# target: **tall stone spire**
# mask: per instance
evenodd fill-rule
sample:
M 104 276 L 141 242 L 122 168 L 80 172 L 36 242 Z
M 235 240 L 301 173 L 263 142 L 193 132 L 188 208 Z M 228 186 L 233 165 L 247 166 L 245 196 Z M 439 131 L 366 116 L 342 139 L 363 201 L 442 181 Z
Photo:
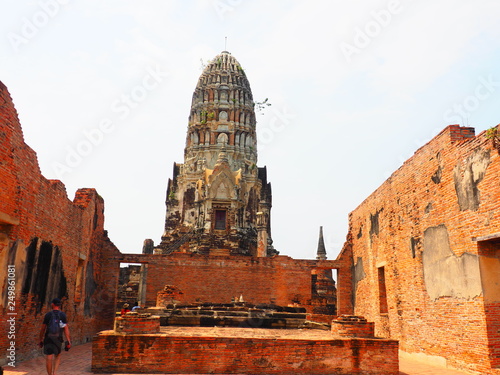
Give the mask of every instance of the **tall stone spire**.
M 318 244 L 317 255 L 316 259 L 319 260 L 326 260 L 327 258 L 326 254 L 326 250 L 324 242 L 323 232 L 323 228 L 321 225 L 320 227 L 319 239 Z
M 267 182 L 266 167 L 257 168 L 256 120 L 252 92 L 245 72 L 237 60 L 228 51 L 223 51 L 205 67 L 194 90 L 189 118 L 183 164 L 174 163 L 173 179 L 169 180 L 167 189 L 165 230 L 161 242 L 156 248 L 155 252 L 166 254 L 177 251 L 211 254 L 270 256 L 277 254 L 272 245 L 270 225 L 271 193 L 271 184 Z
M 185 167 L 193 170 L 201 159 L 207 168 L 213 168 L 221 149 L 225 144 L 227 153 L 231 161 L 231 169 L 242 169 L 245 173 L 257 164 L 256 121 L 252 92 L 244 70 L 236 59 L 229 52 L 224 51 L 213 59 L 205 68 L 199 79 L 193 94 L 192 103 L 189 119 L 185 151 Z

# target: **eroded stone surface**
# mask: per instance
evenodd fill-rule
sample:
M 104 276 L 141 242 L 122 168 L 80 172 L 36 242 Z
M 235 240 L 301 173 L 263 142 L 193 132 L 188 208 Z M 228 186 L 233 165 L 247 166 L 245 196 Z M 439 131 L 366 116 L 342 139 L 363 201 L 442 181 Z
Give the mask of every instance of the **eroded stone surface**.
M 487 168 L 490 162 L 490 154 L 489 150 L 484 150 L 476 149 L 473 154 L 464 160 L 457 163 L 453 172 L 456 193 L 460 210 L 466 210 L 468 209 L 476 211 L 478 209 L 480 202 L 480 191 L 478 186 L 484 177 Z
M 479 271 L 479 260 L 477 255 L 468 253 L 457 256 L 451 251 L 449 241 L 447 227 L 441 224 L 440 226 L 428 228 L 424 233 L 424 239 L 423 264 L 426 289 L 432 299 L 436 299 L 440 297 L 450 297 L 470 299 L 478 296 L 482 293 L 480 272 Z

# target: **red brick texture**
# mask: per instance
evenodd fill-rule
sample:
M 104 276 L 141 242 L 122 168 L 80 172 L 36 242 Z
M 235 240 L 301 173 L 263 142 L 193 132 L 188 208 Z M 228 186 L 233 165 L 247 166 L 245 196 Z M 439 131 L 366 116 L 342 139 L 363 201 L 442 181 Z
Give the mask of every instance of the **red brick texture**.
M 227 374 L 239 373 L 256 374 L 393 374 L 399 374 L 398 349 L 397 341 L 368 339 L 340 339 L 310 340 L 273 338 L 195 337 L 161 335 L 118 335 L 109 330 L 99 334 L 93 341 L 92 371 L 103 373 L 161 373 L 184 374 L 206 374 L 210 373 Z
M 364 319 L 360 317 L 348 317 L 344 316 L 333 320 L 331 323 L 331 331 L 334 336 L 339 337 L 352 337 L 367 338 L 371 338 L 375 337 L 374 330 L 374 322 L 369 322 Z
M 160 318 L 157 316 L 146 316 L 143 314 L 132 313 L 128 313 L 123 316 L 115 318 L 114 330 L 116 333 L 125 334 L 151 334 L 160 332 Z
M 175 286 L 169 285 L 165 285 L 162 291 L 157 292 L 156 306 L 166 306 L 169 304 L 183 302 L 184 298 L 183 294 L 185 294 Z
M 56 296 L 64 299 L 63 310 L 67 313 L 73 344 L 85 342 L 100 330 L 112 327 L 116 285 L 115 276 L 108 272 L 109 266 L 108 259 L 119 254 L 103 229 L 104 217 L 104 202 L 94 189 L 79 189 L 73 202 L 68 199 L 64 185 L 59 180 L 48 180 L 41 175 L 35 152 L 25 143 L 16 111 L 6 87 L 0 81 L 0 266 L 2 298 L 0 308 L 3 317 L 10 316 L 14 318 L 15 323 L 11 328 L 2 317 L 0 325 L 0 349 L 3 353 L 14 341 L 16 361 L 39 354 L 38 335 L 44 315 L 50 307 L 49 302 Z M 7 270 L 9 265 L 14 265 L 15 275 L 12 279 L 15 286 L 14 295 L 8 296 Z M 6 333 L 13 327 L 13 335 L 10 339 Z M 4 364 L 5 358 L 2 354 L 0 364 Z
M 264 303 L 272 303 L 282 306 L 297 304 L 311 310 L 311 295 L 312 271 L 319 266 L 325 268 L 336 268 L 341 267 L 343 263 L 332 261 L 297 260 L 285 256 L 276 256 L 271 258 L 240 256 L 209 256 L 186 253 L 174 253 L 170 255 L 154 254 L 150 255 L 124 254 L 120 258 L 122 262 L 131 263 L 139 262 L 147 264 L 146 289 L 146 307 L 156 306 L 158 292 L 163 291 L 166 284 L 182 292 L 182 303 L 199 302 L 230 303 L 233 298 L 243 296 L 244 301 L 257 304 Z M 344 293 L 342 297 L 349 302 L 351 296 Z
M 375 322 L 375 335 L 399 340 L 402 351 L 445 358 L 448 366 L 484 374 L 500 374 L 500 253 L 499 235 L 500 231 L 500 156 L 485 131 L 474 137 L 474 129 L 451 125 L 420 149 L 358 207 L 350 214 L 348 239 L 344 248 L 351 248 L 354 267 L 354 313 Z

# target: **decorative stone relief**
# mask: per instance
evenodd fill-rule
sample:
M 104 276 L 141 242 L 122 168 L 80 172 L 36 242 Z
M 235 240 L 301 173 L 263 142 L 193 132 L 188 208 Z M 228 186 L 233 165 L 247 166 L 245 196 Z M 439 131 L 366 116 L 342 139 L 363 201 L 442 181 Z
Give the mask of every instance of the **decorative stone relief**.
M 226 133 L 222 133 L 218 136 L 217 140 L 217 144 L 220 145 L 227 145 L 228 141 L 228 137 Z

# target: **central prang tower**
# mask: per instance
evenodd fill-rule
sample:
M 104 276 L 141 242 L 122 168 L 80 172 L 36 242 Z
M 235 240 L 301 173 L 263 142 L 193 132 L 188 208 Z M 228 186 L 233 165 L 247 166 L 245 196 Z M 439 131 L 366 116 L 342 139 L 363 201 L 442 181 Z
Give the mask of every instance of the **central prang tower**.
M 264 257 L 279 254 L 272 246 L 270 225 L 271 195 L 271 184 L 267 182 L 266 167 L 257 168 L 256 122 L 252 92 L 246 74 L 236 59 L 228 51 L 223 51 L 206 66 L 194 91 L 188 125 L 183 164 L 174 163 L 173 176 L 168 183 L 166 203 L 167 208 L 164 234 L 161 242 L 155 249 L 156 253 L 169 254 L 173 252 L 187 252 L 211 255 L 244 255 Z

